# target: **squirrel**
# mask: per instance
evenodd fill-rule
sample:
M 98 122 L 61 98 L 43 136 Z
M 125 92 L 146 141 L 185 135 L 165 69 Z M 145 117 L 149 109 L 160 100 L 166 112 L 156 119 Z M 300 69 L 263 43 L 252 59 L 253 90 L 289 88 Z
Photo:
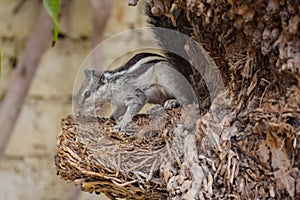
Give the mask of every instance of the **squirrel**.
M 138 113 L 146 103 L 164 105 L 165 108 L 171 108 L 178 104 L 182 106 L 198 102 L 201 110 L 205 110 L 209 105 L 210 100 L 207 87 L 201 76 L 188 61 L 174 53 L 163 51 L 163 55 L 156 53 L 140 53 L 135 55 L 119 68 L 102 72 L 95 70 L 83 70 L 86 78 L 78 92 L 75 101 L 75 114 L 85 115 L 93 112 L 105 103 L 109 102 L 116 107 L 111 117 L 117 120 L 122 117 L 115 127 L 116 131 L 124 130 L 126 127 Z M 148 23 L 155 27 L 161 27 L 178 31 L 189 36 L 193 33 L 190 28 L 182 25 L 187 23 L 188 19 L 185 17 L 177 17 L 182 15 L 183 10 L 178 9 L 173 13 L 178 26 L 175 26 L 171 19 L 165 16 L 155 16 L 151 11 L 151 4 L 146 4 L 146 14 L 149 18 Z M 176 32 L 172 35 L 165 35 L 153 28 L 154 34 L 158 40 L 159 45 L 165 49 L 172 49 L 188 58 L 184 48 L 186 41 L 181 37 L 177 37 Z M 169 39 L 176 38 L 176 41 Z
M 134 56 L 119 68 L 112 70 L 102 71 L 85 69 L 84 72 L 86 78 L 82 84 L 75 98 L 75 114 L 82 115 L 90 114 L 105 103 L 109 102 L 116 107 L 111 117 L 117 120 L 122 117 L 115 127 L 115 131 L 121 131 L 125 130 L 126 126 L 132 121 L 133 117 L 137 115 L 144 105 L 148 103 L 161 105 L 168 109 L 178 105 L 182 106 L 195 103 L 196 99 L 188 81 L 184 75 L 185 73 L 180 72 L 181 67 L 177 65 L 166 57 L 162 55 L 154 53 L 139 53 Z

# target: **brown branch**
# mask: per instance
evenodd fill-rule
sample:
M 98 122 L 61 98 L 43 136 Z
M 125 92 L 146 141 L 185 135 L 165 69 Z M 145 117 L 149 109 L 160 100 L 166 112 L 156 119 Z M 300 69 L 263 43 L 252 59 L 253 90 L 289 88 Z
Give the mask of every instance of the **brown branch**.
M 35 24 L 31 33 L 27 41 L 25 49 L 19 63 L 18 64 L 17 69 L 3 101 L 0 108 L 0 125 L 1 129 L 0 140 L 0 158 L 2 157 L 8 140 L 10 139 L 11 132 L 18 117 L 32 80 L 39 63 L 40 59 L 50 43 L 52 28 L 52 23 L 51 19 L 44 10 L 41 5 L 40 11 Z

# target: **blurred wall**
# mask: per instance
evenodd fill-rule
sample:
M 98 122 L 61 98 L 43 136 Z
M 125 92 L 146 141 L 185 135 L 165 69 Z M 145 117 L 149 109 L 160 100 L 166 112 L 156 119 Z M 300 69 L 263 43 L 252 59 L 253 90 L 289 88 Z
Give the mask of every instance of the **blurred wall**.
M 60 130 L 60 119 L 71 113 L 71 104 L 73 85 L 78 68 L 91 49 L 90 36 L 92 32 L 91 14 L 88 1 L 72 0 L 63 12 L 60 22 L 61 31 L 67 36 L 58 41 L 54 48 L 49 48 L 43 57 L 18 120 L 4 157 L 0 162 L 0 199 L 13 200 L 20 199 L 24 200 L 41 199 L 45 200 L 66 199 L 72 184 L 62 180 L 56 175 L 54 160 L 56 145 L 56 135 Z M 20 0 L 0 0 L 0 44 L 3 60 L 2 76 L 0 80 L 0 100 L 2 99 L 15 69 L 19 57 L 22 52 L 38 11 L 37 0 L 28 0 L 17 13 L 13 15 L 13 10 Z M 133 28 L 146 26 L 144 17 L 141 8 L 127 6 L 127 1 L 121 0 L 114 0 L 113 12 L 108 22 L 104 35 L 107 38 L 117 33 Z M 81 192 L 79 199 L 99 199 L 99 196 Z M 128 41 L 115 41 L 121 42 L 128 46 Z M 114 51 L 113 47 L 109 49 L 104 51 Z

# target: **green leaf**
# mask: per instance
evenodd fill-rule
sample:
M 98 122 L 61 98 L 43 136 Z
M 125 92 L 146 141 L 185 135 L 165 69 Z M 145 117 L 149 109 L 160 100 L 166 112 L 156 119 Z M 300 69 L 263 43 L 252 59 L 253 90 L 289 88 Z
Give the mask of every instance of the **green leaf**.
M 58 38 L 59 30 L 58 20 L 59 8 L 60 3 L 59 0 L 43 0 L 43 3 L 44 7 L 47 12 L 51 17 L 53 21 L 54 30 L 53 34 L 52 45 L 53 47 Z

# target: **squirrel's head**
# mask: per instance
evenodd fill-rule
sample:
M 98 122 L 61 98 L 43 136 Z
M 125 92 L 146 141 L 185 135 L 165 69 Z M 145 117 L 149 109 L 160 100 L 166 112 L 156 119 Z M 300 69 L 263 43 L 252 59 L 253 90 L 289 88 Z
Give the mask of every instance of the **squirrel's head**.
M 109 101 L 110 91 L 108 87 L 109 87 L 109 80 L 108 82 L 109 73 L 104 71 L 105 72 L 94 70 L 84 69 L 85 79 L 80 88 L 76 96 L 75 103 L 75 111 L 74 109 L 75 114 L 85 115 L 90 114 L 92 114 L 105 103 Z

